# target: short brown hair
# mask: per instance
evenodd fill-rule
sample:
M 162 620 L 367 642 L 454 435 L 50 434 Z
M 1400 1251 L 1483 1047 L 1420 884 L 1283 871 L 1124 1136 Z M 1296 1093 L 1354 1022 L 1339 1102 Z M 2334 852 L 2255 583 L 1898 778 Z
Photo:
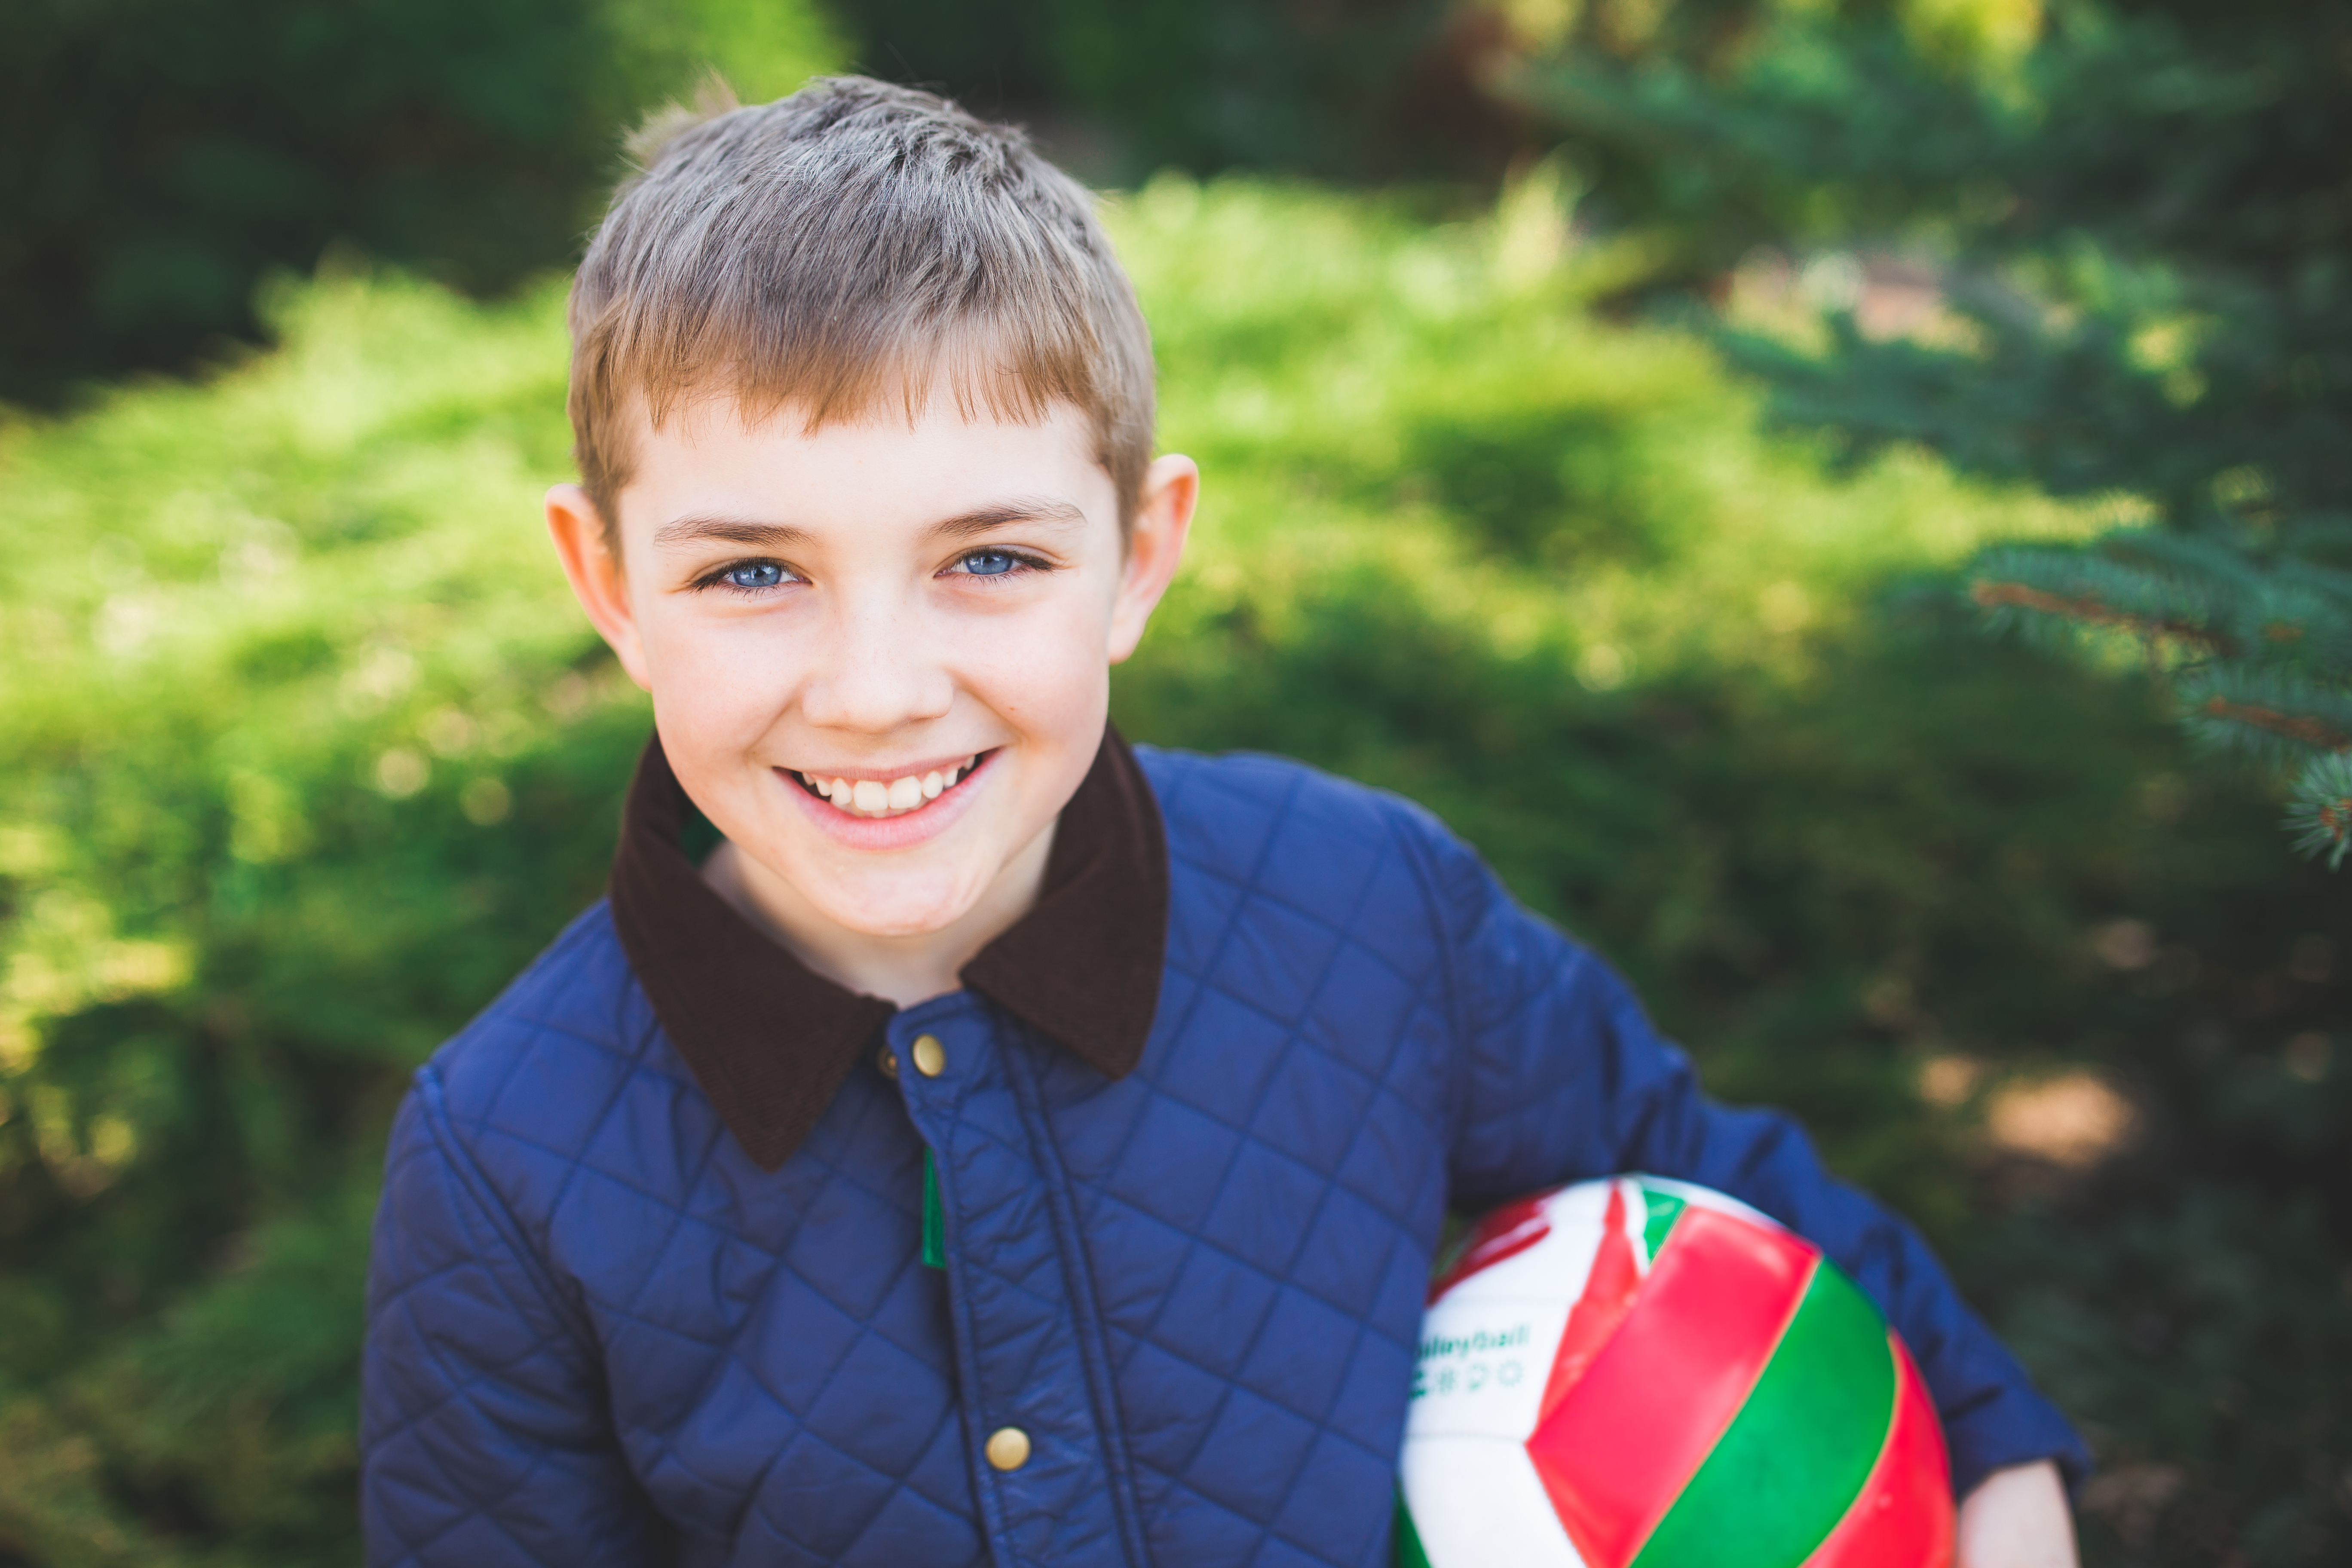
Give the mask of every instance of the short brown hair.
M 1034 423 L 1065 402 L 1090 417 L 1098 459 L 1118 487 L 1122 530 L 1130 523 L 1153 440 L 1153 374 L 1148 328 L 1084 189 L 1037 153 L 1018 129 L 984 123 L 936 95 L 860 78 L 821 79 L 772 104 L 742 108 L 715 81 L 695 110 L 672 110 L 653 119 L 630 144 L 638 170 L 621 184 L 577 271 L 568 308 L 573 354 L 568 404 L 582 479 L 616 546 L 614 502 L 635 463 L 627 413 L 640 405 L 657 429 L 690 398 L 730 395 L 755 421 L 796 404 L 811 427 L 866 416 L 897 397 L 911 421 L 942 379 L 964 415 Z

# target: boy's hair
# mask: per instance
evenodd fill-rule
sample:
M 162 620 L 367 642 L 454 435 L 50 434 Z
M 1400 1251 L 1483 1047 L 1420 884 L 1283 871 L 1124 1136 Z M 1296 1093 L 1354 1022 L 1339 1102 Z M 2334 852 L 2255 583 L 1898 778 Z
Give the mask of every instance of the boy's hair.
M 1148 329 L 1085 190 L 1039 155 L 1017 129 L 982 123 L 949 100 L 919 90 L 847 76 L 819 79 L 777 102 L 744 109 L 715 78 L 693 110 L 673 109 L 652 119 L 629 145 L 638 171 L 622 184 L 576 274 L 568 310 L 573 353 L 568 405 L 582 479 L 617 553 L 615 500 L 635 468 L 633 410 L 658 428 L 694 399 L 730 396 L 754 422 L 793 405 L 811 429 L 875 415 L 895 400 L 911 422 L 935 387 L 945 385 L 961 415 L 1034 423 L 1065 402 L 1090 417 L 1097 458 L 1117 487 L 1122 531 L 1129 525 L 1152 445 L 1153 375 Z

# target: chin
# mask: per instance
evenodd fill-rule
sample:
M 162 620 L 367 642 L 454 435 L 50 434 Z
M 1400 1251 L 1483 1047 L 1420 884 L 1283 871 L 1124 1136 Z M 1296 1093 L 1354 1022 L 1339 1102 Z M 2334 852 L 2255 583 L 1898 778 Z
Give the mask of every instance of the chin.
M 821 898 L 811 899 L 822 916 L 845 930 L 877 938 L 908 938 L 932 935 L 948 929 L 976 908 L 987 884 L 984 879 L 967 884 L 963 879 L 882 879 L 879 886 L 829 884 Z

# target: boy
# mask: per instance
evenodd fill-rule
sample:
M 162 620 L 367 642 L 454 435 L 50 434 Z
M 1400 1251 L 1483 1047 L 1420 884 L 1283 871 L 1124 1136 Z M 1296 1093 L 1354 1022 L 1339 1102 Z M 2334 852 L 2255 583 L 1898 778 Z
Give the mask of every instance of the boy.
M 656 728 L 632 785 L 609 895 L 420 1073 L 394 1131 L 375 1247 L 365 1386 L 364 1500 L 372 1560 L 389 1564 L 1367 1564 L 1383 1562 L 1423 1289 L 1443 1216 L 1573 1179 L 1637 1168 L 1725 1188 L 1814 1237 L 1877 1299 L 1913 1347 L 1948 1426 L 1969 1568 L 2072 1562 L 2056 1461 L 2080 1472 L 2081 1449 L 1906 1228 L 1826 1176 L 1788 1121 L 1712 1106 L 1602 965 L 1511 902 L 1476 859 L 1416 808 L 1286 763 L 1134 752 L 1107 727 L 1108 669 L 1132 651 L 1181 555 L 1199 483 L 1188 459 L 1153 457 L 1147 331 L 1084 194 L 1020 141 L 925 94 L 845 79 L 772 104 L 659 127 L 586 255 L 572 299 L 580 484 L 550 492 L 550 529 L 581 604 L 654 705 Z M 723 837 L 698 866 L 681 836 L 697 809 Z

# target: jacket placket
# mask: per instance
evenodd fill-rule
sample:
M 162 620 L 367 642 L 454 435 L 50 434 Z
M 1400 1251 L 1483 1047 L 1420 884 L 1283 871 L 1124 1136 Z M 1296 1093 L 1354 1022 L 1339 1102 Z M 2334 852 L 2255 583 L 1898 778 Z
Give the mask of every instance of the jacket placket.
M 898 1015 L 885 1031 L 910 1120 L 932 1153 L 967 1461 L 992 1556 L 1000 1568 L 1116 1564 L 1145 1568 L 1103 1342 L 1066 1177 L 1037 1105 L 1035 1052 L 1047 1047 L 1021 1025 L 971 993 L 961 993 Z

